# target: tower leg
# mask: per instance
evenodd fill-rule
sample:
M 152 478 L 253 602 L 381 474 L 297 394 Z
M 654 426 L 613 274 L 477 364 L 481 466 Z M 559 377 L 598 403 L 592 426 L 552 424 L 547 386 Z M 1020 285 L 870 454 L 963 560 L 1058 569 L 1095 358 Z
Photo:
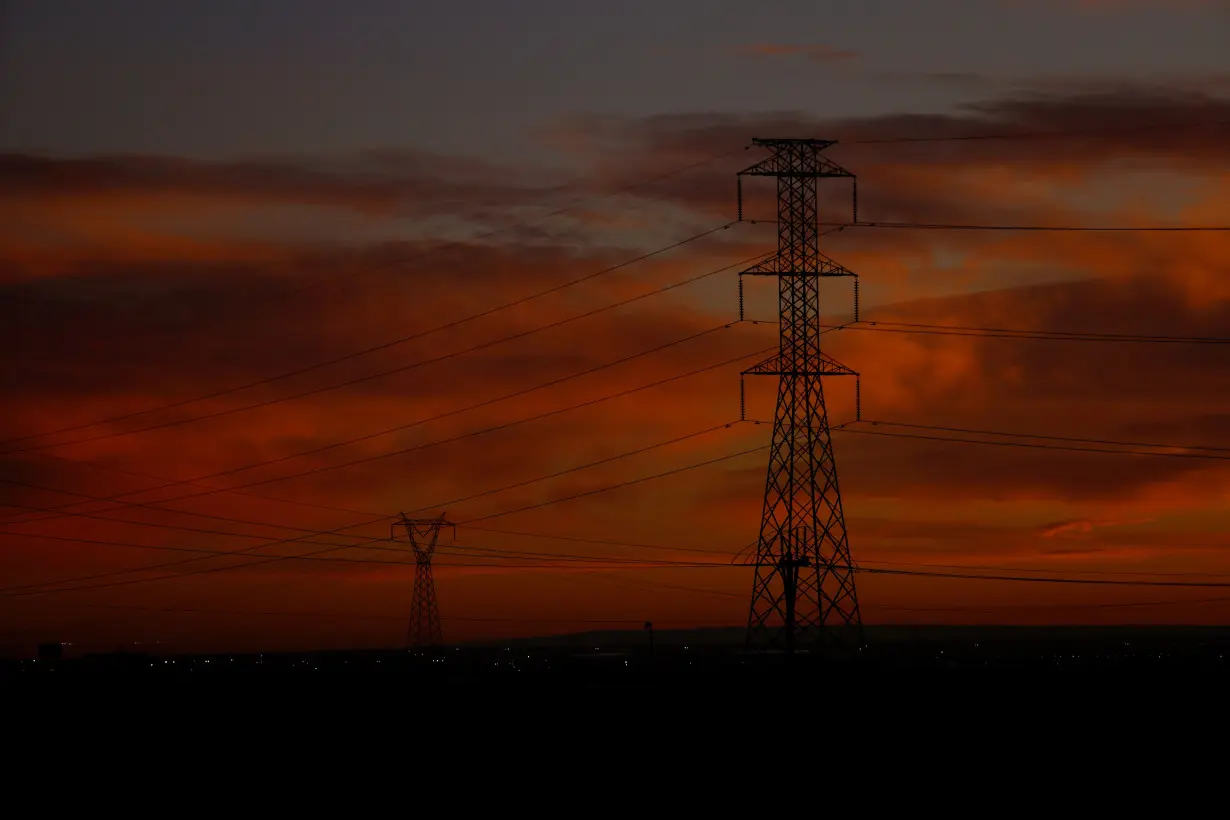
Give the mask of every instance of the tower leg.
M 861 621 L 836 468 L 820 378 L 782 376 L 768 470 L 747 637 L 749 648 L 792 650 L 861 645 Z

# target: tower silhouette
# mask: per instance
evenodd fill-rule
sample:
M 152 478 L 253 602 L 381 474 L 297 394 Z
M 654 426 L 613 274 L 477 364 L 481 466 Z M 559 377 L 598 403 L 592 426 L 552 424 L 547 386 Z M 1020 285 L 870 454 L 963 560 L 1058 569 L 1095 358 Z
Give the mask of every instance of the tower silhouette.
M 396 530 L 399 525 L 403 529 L 415 555 L 416 563 L 412 605 L 407 640 L 408 647 L 425 647 L 436 646 L 442 643 L 442 632 L 431 562 L 441 529 L 446 526 L 452 526 L 443 515 L 434 519 L 413 519 L 402 513 L 399 521 L 392 525 L 392 537 L 396 540 Z
M 778 353 L 743 372 L 747 375 L 776 375 L 779 383 L 760 530 L 753 560 L 755 569 L 747 634 L 748 648 L 781 649 L 793 653 L 796 648 L 853 647 L 862 645 L 862 627 L 821 377 L 859 375 L 820 351 L 819 283 L 822 277 L 856 276 L 818 251 L 817 179 L 854 176 L 820 154 L 834 142 L 814 139 L 754 139 L 752 144 L 772 151 L 770 157 L 738 173 L 739 217 L 742 221 L 742 176 L 776 177 L 778 252 L 739 275 L 778 276 L 780 324 Z

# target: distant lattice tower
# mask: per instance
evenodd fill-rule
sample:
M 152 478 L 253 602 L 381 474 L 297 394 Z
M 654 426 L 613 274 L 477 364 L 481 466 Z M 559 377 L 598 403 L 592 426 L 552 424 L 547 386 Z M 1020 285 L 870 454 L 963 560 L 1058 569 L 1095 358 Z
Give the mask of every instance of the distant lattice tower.
M 442 632 L 431 562 L 441 529 L 451 525 L 442 514 L 438 519 L 413 519 L 402 513 L 399 522 L 394 522 L 392 537 L 396 540 L 396 529 L 401 526 L 415 554 L 416 564 L 412 604 L 407 640 L 408 647 L 426 647 L 437 646 L 442 643 Z
M 755 139 L 752 144 L 769 149 L 773 155 L 739 173 L 739 216 L 742 220 L 742 175 L 776 177 L 778 252 L 740 275 L 776 276 L 779 284 L 780 333 L 778 354 L 744 372 L 749 375 L 775 375 L 779 382 L 760 533 L 752 563 L 755 569 L 747 635 L 748 648 L 783 649 L 862 646 L 862 626 L 821 377 L 858 374 L 820 351 L 821 326 L 819 284 L 822 277 L 855 275 L 818 252 L 817 178 L 854 176 L 820 154 L 834 142 L 811 139 Z

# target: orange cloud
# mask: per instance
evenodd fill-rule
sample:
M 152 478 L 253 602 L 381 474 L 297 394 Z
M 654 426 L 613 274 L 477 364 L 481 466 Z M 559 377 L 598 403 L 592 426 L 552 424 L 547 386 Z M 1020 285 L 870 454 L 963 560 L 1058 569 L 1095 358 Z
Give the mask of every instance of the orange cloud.
M 7 584 L 30 584 L 118 572 L 195 556 L 176 549 L 237 550 L 282 537 L 341 543 L 387 536 L 387 521 L 354 528 L 355 539 L 317 533 L 401 510 L 443 508 L 461 521 L 558 501 L 489 520 L 497 528 L 591 539 L 582 543 L 473 531 L 457 541 L 484 549 L 642 559 L 708 560 L 705 552 L 669 552 L 653 545 L 732 554 L 756 537 L 766 458 L 763 451 L 649 482 L 640 478 L 768 443 L 770 428 L 742 424 L 620 459 L 619 454 L 730 422 L 738 415 L 739 365 L 730 365 L 543 418 L 511 423 L 675 376 L 773 345 L 774 326 L 742 324 L 502 401 L 501 397 L 715 328 L 735 317 L 734 272 L 538 333 L 497 341 L 772 249 L 772 227 L 741 225 L 699 243 L 456 328 L 233 394 L 71 434 L 87 437 L 270 401 L 266 406 L 50 450 L 0 453 L 3 502 L 45 507 L 75 500 L 28 484 L 105 496 L 195 477 L 205 483 L 133 495 L 140 502 L 203 493 L 166 504 L 180 513 L 85 502 L 73 509 L 124 522 L 76 516 L 2 528 Z M 593 272 L 656 247 L 656 233 L 733 216 L 731 175 L 745 155 L 644 192 L 668 200 L 668 209 L 646 203 L 627 234 L 595 204 L 584 224 L 612 231 L 594 243 L 571 221 L 442 251 L 435 239 L 361 243 L 350 253 L 310 237 L 297 242 L 273 226 L 245 237 L 181 237 L 156 218 L 159 206 L 279 215 L 288 192 L 250 195 L 227 175 L 196 177 L 181 168 L 156 184 L 136 173 L 79 182 L 35 162 L 21 225 L 0 239 L 0 346 L 9 380 L 0 439 L 25 436 L 191 398 L 415 333 Z M 858 561 L 1065 568 L 1074 571 L 1224 572 L 1230 473 L 1219 460 L 1132 457 L 834 433 L 852 546 Z M 864 320 L 965 326 L 1220 336 L 1230 324 L 1230 295 L 1219 273 L 1230 259 L 1225 235 L 992 233 L 850 229 L 822 239 L 827 253 L 861 274 Z M 895 333 L 869 324 L 823 336 L 825 350 L 861 372 L 864 418 L 953 427 L 1228 446 L 1220 387 L 1226 347 L 1059 342 Z M 1194 129 L 1166 142 L 1120 133 L 1053 142 L 865 146 L 847 164 L 859 171 L 865 219 L 1058 224 L 1208 222 L 1225 213 L 1227 175 L 1210 130 Z M 79 592 L 0 598 L 7 619 L 105 642 L 134 633 L 194 645 L 394 644 L 401 639 L 412 575 L 404 565 L 289 561 Z M 515 560 L 479 561 L 456 549 L 439 567 L 441 602 L 448 616 L 560 618 L 561 630 L 592 617 L 739 623 L 750 581 L 742 569 L 529 570 Z M 869 620 L 1024 620 L 1207 617 L 1208 607 L 1113 609 L 1145 599 L 1139 590 L 1089 592 L 870 575 L 859 583 Z M 869 137 L 1015 127 L 1075 127 L 1150 109 L 1154 120 L 1216 110 L 1211 99 L 1123 99 L 1002 101 L 938 119 L 888 118 L 832 125 Z M 611 157 L 636 170 L 670 157 L 685 163 L 775 128 L 821 128 L 797 118 L 704 117 L 625 124 Z M 367 619 L 290 618 L 171 614 L 157 623 L 116 606 L 355 613 Z M 543 623 L 455 621 L 453 637 L 543 631 Z M 314 193 L 322 200 L 377 202 L 394 186 L 378 181 Z M 777 296 L 770 281 L 747 284 L 748 316 L 773 320 Z M 853 384 L 835 378 L 824 386 L 834 421 L 853 416 Z M 771 378 L 748 380 L 748 415 L 768 419 L 774 394 Z M 824 283 L 826 315 L 848 318 L 849 282 Z M 492 346 L 376 378 L 367 377 L 492 341 Z M 182 568 L 220 568 L 244 559 L 207 555 Z M 826 213 L 845 215 L 848 191 L 825 196 Z M 623 181 L 599 156 L 600 189 Z M 301 543 L 260 550 L 276 556 L 322 548 Z M 1148 181 L 1111 158 L 1148 161 Z M 352 379 L 357 384 L 285 401 L 275 400 Z M 356 549 L 336 556 L 388 560 L 388 551 Z M 1107 603 L 1096 611 L 1046 608 Z M 627 487 L 562 500 L 626 481 Z M 516 215 L 497 207 L 484 220 Z
M 1075 519 L 1046 525 L 1039 531 L 1039 535 L 1045 538 L 1052 538 L 1074 534 L 1088 534 L 1099 528 L 1118 526 L 1126 526 L 1137 524 L 1151 523 L 1151 519 L 1123 520 L 1103 520 Z

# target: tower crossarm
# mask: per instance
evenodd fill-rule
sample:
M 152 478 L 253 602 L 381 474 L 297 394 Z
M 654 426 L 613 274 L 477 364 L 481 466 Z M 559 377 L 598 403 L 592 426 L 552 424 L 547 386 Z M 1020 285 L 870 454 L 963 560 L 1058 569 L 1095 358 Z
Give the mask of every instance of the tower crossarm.
M 783 364 L 780 356 L 776 354 L 746 370 L 742 371 L 742 375 L 805 376 L 858 376 L 859 374 L 826 354 L 819 351 L 812 351 L 810 355 L 817 367 L 815 369 L 799 370 Z
M 753 138 L 753 145 L 768 148 L 774 151 L 773 155 L 739 172 L 739 176 L 799 177 L 810 178 L 833 177 L 854 177 L 855 175 L 829 159 L 819 155 L 819 151 L 836 144 L 835 141 L 808 139 L 767 139 Z
M 392 525 L 391 537 L 395 540 L 397 527 L 402 527 L 415 555 L 416 565 L 411 617 L 407 640 L 407 646 L 435 646 L 442 642 L 442 634 L 431 563 L 441 529 L 445 527 L 455 527 L 444 515 L 431 519 L 414 519 L 402 512 L 399 520 Z
M 774 255 L 741 272 L 740 276 L 771 276 L 790 277 L 813 276 L 833 277 L 840 276 L 856 276 L 858 275 L 818 252 L 814 254 L 814 270 L 798 269 L 798 262 L 786 258 L 779 254 Z

